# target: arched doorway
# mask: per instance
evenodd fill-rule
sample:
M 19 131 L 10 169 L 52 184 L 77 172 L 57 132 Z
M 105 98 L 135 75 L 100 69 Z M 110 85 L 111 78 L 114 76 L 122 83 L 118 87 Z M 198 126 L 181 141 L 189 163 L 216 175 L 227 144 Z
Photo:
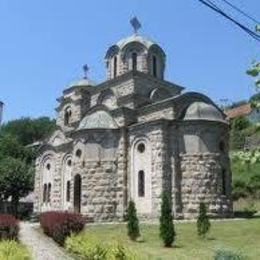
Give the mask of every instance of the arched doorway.
M 74 210 L 76 213 L 80 213 L 81 211 L 81 181 L 82 183 L 81 178 L 81 177 L 78 173 L 74 178 Z

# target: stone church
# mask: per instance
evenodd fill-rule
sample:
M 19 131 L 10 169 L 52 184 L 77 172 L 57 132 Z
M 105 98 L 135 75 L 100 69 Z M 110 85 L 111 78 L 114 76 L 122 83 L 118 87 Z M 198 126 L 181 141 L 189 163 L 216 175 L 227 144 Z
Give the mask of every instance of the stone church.
M 194 218 L 198 212 L 199 203 L 204 200 L 208 205 L 210 215 L 218 217 L 226 217 L 232 215 L 231 186 L 231 175 L 228 145 L 229 127 L 224 114 L 211 99 L 202 94 L 193 92 L 184 92 L 184 88 L 165 79 L 166 54 L 159 44 L 136 33 L 131 36 L 123 39 L 109 47 L 105 55 L 105 62 L 107 73 L 107 80 L 97 85 L 86 77 L 72 83 L 63 91 L 63 95 L 58 100 L 57 115 L 57 130 L 48 137 L 41 145 L 36 163 L 35 192 L 34 211 L 38 213 L 51 210 L 66 210 L 83 213 L 94 221 L 103 221 L 122 220 L 130 199 L 135 200 L 139 217 L 149 219 L 158 218 L 160 211 L 161 195 L 163 191 L 167 191 L 172 195 L 173 211 L 176 218 Z

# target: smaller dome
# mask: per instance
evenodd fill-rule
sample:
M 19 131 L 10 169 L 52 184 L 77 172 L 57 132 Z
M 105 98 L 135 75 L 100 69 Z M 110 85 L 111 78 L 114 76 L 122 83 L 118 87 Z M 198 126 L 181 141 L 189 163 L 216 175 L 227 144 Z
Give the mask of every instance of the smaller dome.
M 193 102 L 187 109 L 184 118 L 184 120 L 203 120 L 216 121 L 220 121 L 224 122 L 225 120 L 220 110 L 217 109 L 217 108 L 210 104 L 208 104 L 204 102 Z
M 78 128 L 78 130 L 89 129 L 117 129 L 118 127 L 118 126 L 114 119 L 105 111 L 97 111 L 93 113 L 84 117 L 81 122 Z
M 132 42 L 138 42 L 142 44 L 148 49 L 153 45 L 156 44 L 156 43 L 149 39 L 144 37 L 137 34 L 134 34 L 130 36 L 122 39 L 118 42 L 115 44 L 120 48 L 118 49 L 123 49 L 126 45 Z
M 82 78 L 84 79 L 81 79 L 74 81 L 73 82 L 69 84 L 69 88 L 72 87 L 78 87 L 91 86 L 95 86 L 96 84 L 96 83 L 86 78 Z

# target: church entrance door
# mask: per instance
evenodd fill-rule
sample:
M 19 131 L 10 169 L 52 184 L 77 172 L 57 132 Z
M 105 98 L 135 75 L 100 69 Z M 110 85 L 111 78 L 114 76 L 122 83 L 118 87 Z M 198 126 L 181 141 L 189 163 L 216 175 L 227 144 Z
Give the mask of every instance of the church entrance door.
M 76 213 L 80 213 L 81 211 L 81 181 L 82 183 L 81 178 L 81 176 L 79 174 L 74 177 L 74 210 Z

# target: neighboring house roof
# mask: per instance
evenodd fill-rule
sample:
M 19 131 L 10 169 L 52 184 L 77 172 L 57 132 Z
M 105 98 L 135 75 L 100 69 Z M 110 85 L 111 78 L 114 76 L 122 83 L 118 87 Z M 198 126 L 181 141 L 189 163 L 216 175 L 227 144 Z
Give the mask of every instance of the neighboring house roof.
M 235 118 L 239 116 L 245 116 L 249 115 L 252 111 L 253 109 L 251 108 L 251 104 L 249 103 L 247 104 L 245 104 L 234 108 L 229 110 L 225 111 L 225 113 L 229 119 L 231 119 Z

